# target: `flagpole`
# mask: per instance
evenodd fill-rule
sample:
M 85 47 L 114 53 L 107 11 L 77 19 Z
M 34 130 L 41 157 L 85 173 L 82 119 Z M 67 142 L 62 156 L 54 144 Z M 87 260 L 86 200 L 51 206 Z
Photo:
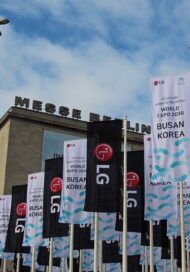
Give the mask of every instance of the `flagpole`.
M 103 245 L 101 239 L 99 242 L 99 251 L 100 249 L 99 253 L 100 251 L 99 258 L 99 272 L 103 272 L 102 262 L 103 254 Z
M 95 227 L 94 233 L 95 231 L 94 236 L 94 270 L 92 271 L 97 272 L 98 272 L 98 212 L 95 212 L 95 221 L 94 226 L 95 224 L 94 228 Z
M 170 246 L 171 260 L 171 272 L 174 272 L 174 240 L 173 236 L 171 236 L 170 241 Z
M 126 117 L 123 122 L 124 132 L 124 152 L 123 171 L 123 251 L 122 266 L 122 270 L 123 272 L 127 272 L 128 271 L 127 260 L 127 117 Z
M 167 266 L 166 259 L 163 259 L 164 272 L 167 272 Z
M 145 248 L 145 272 L 148 272 L 148 249 L 146 245 Z
M 82 267 L 83 257 L 82 259 L 83 255 L 82 257 L 82 251 L 80 248 L 79 262 L 79 272 L 82 272 Z
M 64 272 L 65 270 L 65 266 L 64 268 L 65 264 L 65 261 L 63 256 L 62 261 L 62 267 L 61 272 Z
M 183 182 L 180 182 L 180 214 L 181 230 L 181 260 L 182 268 L 182 272 L 186 272 L 186 268 L 185 251 L 185 239 L 184 222 L 184 214 L 183 197 Z
M 153 248 L 153 222 L 151 219 L 149 222 L 149 229 L 150 245 L 150 272 L 154 272 L 154 263 Z
M 74 224 L 70 224 L 70 255 L 69 259 L 70 257 L 69 262 L 69 272 L 73 272 L 73 255 L 74 239 Z
M 32 264 L 31 268 L 31 272 L 35 272 L 35 248 L 36 247 L 32 246 L 32 262 L 31 266 Z
M 17 261 L 16 272 L 19 272 L 20 270 L 20 253 L 17 253 Z
M 7 260 L 5 258 L 3 261 L 3 272 L 6 272 Z
M 187 261 L 187 272 L 189 272 L 190 270 L 190 264 L 189 251 L 187 249 L 186 253 Z
M 49 272 L 52 272 L 53 260 L 53 237 L 50 238 L 49 253 L 49 266 L 48 264 L 49 268 Z

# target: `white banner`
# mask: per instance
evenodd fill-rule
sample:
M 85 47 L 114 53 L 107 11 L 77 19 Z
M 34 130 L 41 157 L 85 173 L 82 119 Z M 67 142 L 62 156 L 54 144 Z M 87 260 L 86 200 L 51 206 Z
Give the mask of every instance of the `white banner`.
M 139 255 L 143 252 L 144 248 L 145 247 L 141 246 L 141 233 L 127 232 L 127 254 L 128 256 Z M 123 233 L 121 233 L 120 236 L 120 246 L 119 253 L 122 254 L 123 254 Z
M 86 157 L 87 153 L 86 149 L 87 141 L 86 139 L 79 139 L 81 140 L 64 141 L 64 162 L 63 187 L 61 199 L 61 206 L 59 222 L 64 223 L 83 224 L 91 222 L 91 213 L 84 211 L 84 207 L 86 188 Z
M 43 226 L 43 206 L 44 184 L 44 172 L 38 172 L 40 173 L 36 173 L 28 175 L 27 196 L 27 202 L 26 219 L 24 235 L 23 244 L 25 246 L 43 246 L 48 245 L 48 239 L 46 239 L 46 240 L 42 238 Z
M 153 152 L 152 163 L 152 180 L 156 182 L 178 182 L 187 181 L 190 177 L 190 109 L 189 104 L 190 98 L 190 94 L 189 90 L 190 86 L 190 73 L 179 75 L 180 76 L 159 78 L 151 80 L 152 111 L 152 148 Z
M 116 222 L 116 213 L 98 213 L 98 240 L 103 240 L 101 241 L 108 240 L 113 240 L 118 241 L 120 237 L 120 232 L 115 230 Z M 94 240 L 94 222 L 91 226 L 91 240 Z
M 144 168 L 145 178 L 145 220 L 150 220 L 173 219 L 177 219 L 177 182 L 165 181 L 165 179 L 161 182 L 152 181 L 152 135 L 144 135 L 144 164 L 145 170 Z
M 4 196 L 0 196 L 0 254 L 3 253 L 5 245 L 6 238 L 8 227 L 10 216 L 11 206 L 12 196 L 10 195 L 2 195 Z

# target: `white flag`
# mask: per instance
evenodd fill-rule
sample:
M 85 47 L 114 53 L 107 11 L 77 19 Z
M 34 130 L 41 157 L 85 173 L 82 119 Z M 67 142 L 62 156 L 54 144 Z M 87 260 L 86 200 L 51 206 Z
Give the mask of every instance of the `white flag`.
M 27 202 L 26 219 L 24 235 L 23 244 L 25 246 L 43 246 L 48 245 L 48 239 L 44 239 L 42 238 L 43 226 L 43 206 L 44 184 L 44 172 L 38 172 L 40 173 L 36 173 L 28 175 L 27 197 Z
M 180 76 L 159 78 L 151 80 L 152 111 L 152 148 L 153 152 L 152 163 L 152 180 L 158 182 L 181 182 L 189 180 L 190 176 L 190 106 L 189 108 L 190 94 L 189 90 L 190 86 L 190 73 L 179 75 Z
M 4 196 L 0 196 L 0 254 L 3 253 L 5 245 L 6 238 L 8 227 L 10 216 L 11 206 L 12 196 L 10 195 L 2 195 Z
M 152 181 L 152 135 L 144 135 L 144 165 L 145 167 L 144 171 L 145 175 L 145 219 L 147 220 L 176 219 L 177 217 L 177 183 L 175 182 L 165 180 L 164 178 L 162 182 Z
M 61 199 L 61 206 L 59 222 L 63 223 L 67 223 L 80 224 L 90 223 L 92 219 L 91 213 L 84 211 L 84 207 L 86 188 L 86 151 L 87 139 L 79 139 L 81 140 L 64 141 L 64 162 L 63 187 Z

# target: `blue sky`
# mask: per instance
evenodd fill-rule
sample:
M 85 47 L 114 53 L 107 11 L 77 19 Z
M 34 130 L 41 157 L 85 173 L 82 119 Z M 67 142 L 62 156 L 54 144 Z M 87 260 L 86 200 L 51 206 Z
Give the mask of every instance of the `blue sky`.
M 189 0 L 161 0 L 157 1 L 149 0 L 53 0 L 5 0 L 0 2 L 0 18 L 8 17 L 10 21 L 9 25 L 0 26 L 2 34 L 0 38 L 0 96 L 1 102 L 0 115 L 4 114 L 7 109 L 14 104 L 14 96 L 18 96 L 54 103 L 58 107 L 62 105 L 71 108 L 82 109 L 82 119 L 87 120 L 89 112 L 99 113 L 101 116 L 108 115 L 114 118 L 121 118 L 127 115 L 131 122 L 150 123 L 150 92 L 149 81 L 151 77 L 174 75 L 188 72 L 190 68 L 190 4 Z

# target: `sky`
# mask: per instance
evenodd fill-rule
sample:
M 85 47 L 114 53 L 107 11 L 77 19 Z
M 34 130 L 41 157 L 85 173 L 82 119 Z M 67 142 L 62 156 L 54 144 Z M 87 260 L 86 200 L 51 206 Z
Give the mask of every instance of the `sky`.
M 83 120 L 88 120 L 89 112 L 98 113 L 102 116 L 107 115 L 113 118 L 122 118 L 126 116 L 131 122 L 150 124 L 150 87 L 149 82 L 151 78 L 185 73 L 190 71 L 190 0 L 184 0 L 179 1 L 173 0 L 82 0 L 3 0 L 0 4 L 0 18 L 9 18 L 10 24 L 0 26 L 1 35 L 0 40 L 0 117 L 14 104 L 15 96 L 19 96 L 42 101 L 44 106 L 47 102 L 60 106 L 65 106 L 71 109 L 75 108 L 81 110 Z

